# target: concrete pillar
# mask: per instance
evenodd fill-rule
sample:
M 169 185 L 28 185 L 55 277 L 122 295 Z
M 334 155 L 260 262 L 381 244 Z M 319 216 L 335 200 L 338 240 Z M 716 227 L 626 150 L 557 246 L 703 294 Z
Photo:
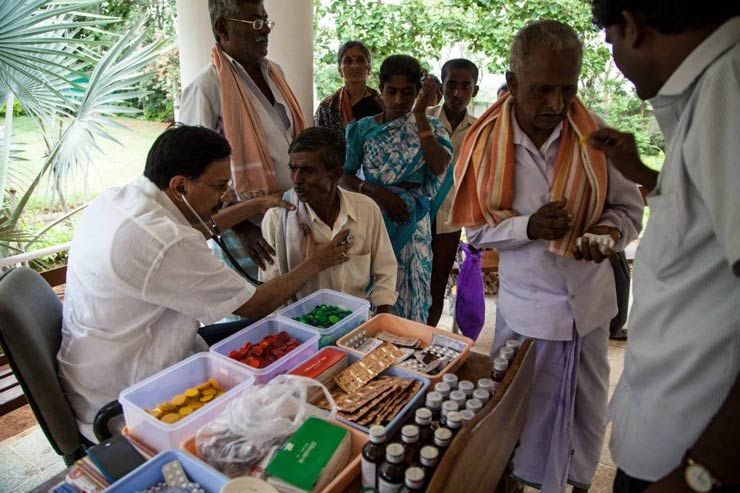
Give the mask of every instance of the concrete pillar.
M 265 7 L 270 19 L 275 21 L 276 25 L 269 38 L 268 58 L 277 63 L 283 68 L 289 84 L 298 98 L 308 122 L 312 122 L 313 104 L 313 0 L 265 0 Z M 177 0 L 177 29 L 182 88 L 187 86 L 210 61 L 210 51 L 215 41 L 211 29 L 207 0 Z

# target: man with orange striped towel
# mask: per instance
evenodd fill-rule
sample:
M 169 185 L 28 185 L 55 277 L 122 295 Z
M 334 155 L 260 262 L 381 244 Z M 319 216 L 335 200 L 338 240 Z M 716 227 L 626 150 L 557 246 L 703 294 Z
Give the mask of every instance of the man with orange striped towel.
M 537 352 L 536 373 L 525 429 L 514 458 L 514 477 L 547 493 L 563 493 L 570 482 L 578 493 L 588 490 L 599 459 L 605 429 L 608 388 L 608 347 L 609 323 L 617 311 L 613 271 L 606 258 L 638 236 L 641 225 L 643 201 L 637 188 L 608 166 L 604 154 L 586 146 L 584 138 L 601 126 L 576 96 L 582 57 L 582 45 L 572 28 L 555 21 L 538 21 L 523 28 L 514 38 L 507 75 L 508 91 L 470 127 L 455 167 L 456 193 L 450 222 L 466 227 L 468 241 L 479 247 L 496 247 L 500 256 L 500 284 L 493 354 L 509 339 L 533 338 Z
M 232 148 L 231 165 L 233 187 L 239 200 L 245 200 L 259 194 L 281 194 L 292 187 L 288 165 L 288 148 L 294 136 L 306 127 L 304 116 L 296 97 L 290 88 L 280 67 L 267 59 L 268 41 L 274 22 L 269 19 L 262 0 L 208 0 L 209 12 L 216 43 L 212 50 L 211 62 L 183 92 L 181 99 L 180 121 L 189 125 L 201 125 L 216 131 L 227 139 Z M 261 268 L 273 262 L 274 251 L 262 236 L 259 224 L 244 221 L 233 229 L 239 238 L 229 232 L 224 237 L 231 252 L 248 272 L 252 266 L 248 256 Z

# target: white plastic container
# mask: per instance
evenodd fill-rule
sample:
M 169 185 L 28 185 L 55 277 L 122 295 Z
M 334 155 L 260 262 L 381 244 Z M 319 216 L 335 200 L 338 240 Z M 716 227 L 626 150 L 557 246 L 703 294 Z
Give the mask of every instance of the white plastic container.
M 307 328 L 302 324 L 276 316 L 269 316 L 245 328 L 211 347 L 210 352 L 216 355 L 230 360 L 254 375 L 256 384 L 263 384 L 269 382 L 272 378 L 285 373 L 305 361 L 318 351 L 319 334 L 315 330 Z M 277 334 L 283 330 L 301 342 L 299 346 L 264 368 L 254 368 L 229 357 L 230 352 L 241 348 L 246 342 L 259 343 L 265 336 Z
M 198 353 L 135 384 L 120 393 L 119 400 L 123 409 L 128 433 L 156 452 L 179 447 L 183 440 L 196 433 L 199 428 L 216 417 L 231 400 L 253 384 L 254 376 L 236 361 L 230 361 L 209 353 Z M 168 424 L 160 421 L 144 410 L 154 408 L 160 403 L 168 400 L 190 388 L 206 382 L 210 378 L 215 378 L 225 393 L 176 423 Z
M 303 327 L 316 331 L 320 334 L 319 349 L 334 344 L 337 340 L 361 324 L 368 320 L 370 304 L 367 300 L 348 295 L 328 289 L 322 289 L 278 311 L 277 316 L 289 319 Z M 352 312 L 351 314 L 328 328 L 317 328 L 294 320 L 295 317 L 302 316 L 312 311 L 320 304 L 332 305 Z

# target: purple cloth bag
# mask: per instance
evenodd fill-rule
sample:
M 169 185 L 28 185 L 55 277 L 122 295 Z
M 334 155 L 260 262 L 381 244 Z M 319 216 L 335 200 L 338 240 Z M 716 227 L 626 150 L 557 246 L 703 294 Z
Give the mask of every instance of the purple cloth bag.
M 462 333 L 471 339 L 476 340 L 485 322 L 485 304 L 483 274 L 481 268 L 481 254 L 476 248 L 463 242 L 461 246 L 465 256 L 459 271 L 457 282 L 457 293 L 455 311 L 455 319 Z

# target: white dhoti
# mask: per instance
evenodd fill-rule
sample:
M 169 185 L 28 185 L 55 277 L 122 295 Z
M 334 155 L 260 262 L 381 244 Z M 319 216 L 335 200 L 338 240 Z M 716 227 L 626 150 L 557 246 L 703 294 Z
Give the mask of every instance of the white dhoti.
M 536 354 L 535 375 L 528 409 L 527 420 L 519 445 L 514 456 L 514 475 L 526 484 L 539 488 L 545 493 L 565 493 L 567 483 L 584 488 L 589 487 L 599 461 L 606 424 L 609 370 L 608 357 L 609 326 L 605 325 L 580 338 L 575 330 L 572 341 L 554 341 L 534 339 Z M 495 335 L 491 353 L 495 355 L 508 339 L 522 340 L 526 338 L 513 331 L 502 318 L 497 311 Z

